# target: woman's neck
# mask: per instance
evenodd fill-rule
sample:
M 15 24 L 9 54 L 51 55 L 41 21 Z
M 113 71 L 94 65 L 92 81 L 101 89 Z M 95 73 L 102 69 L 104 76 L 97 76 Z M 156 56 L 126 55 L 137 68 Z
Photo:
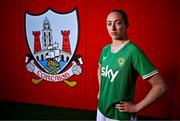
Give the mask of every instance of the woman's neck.
M 111 50 L 113 53 L 121 49 L 125 43 L 126 41 L 127 43 L 128 39 L 124 40 L 113 40 L 111 47 Z
M 112 40 L 112 45 L 115 46 L 120 46 L 124 44 L 128 39 L 124 39 L 122 40 Z

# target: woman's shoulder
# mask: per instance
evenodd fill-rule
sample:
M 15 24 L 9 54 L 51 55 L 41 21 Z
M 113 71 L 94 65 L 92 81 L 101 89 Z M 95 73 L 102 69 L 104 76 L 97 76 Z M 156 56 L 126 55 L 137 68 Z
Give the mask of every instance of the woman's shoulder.
M 106 51 L 111 49 L 111 44 L 108 44 L 103 47 L 103 51 Z
M 141 48 L 136 44 L 131 41 L 132 42 L 129 42 L 128 46 L 129 44 L 128 49 L 134 52 L 141 51 Z

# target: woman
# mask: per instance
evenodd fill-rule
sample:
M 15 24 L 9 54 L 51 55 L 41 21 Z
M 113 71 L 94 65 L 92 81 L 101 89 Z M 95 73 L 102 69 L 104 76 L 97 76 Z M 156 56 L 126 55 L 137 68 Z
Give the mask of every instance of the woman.
M 107 17 L 107 29 L 109 34 L 112 39 L 112 43 L 104 47 L 99 60 L 98 77 L 100 87 L 99 96 L 99 100 L 97 114 L 97 121 L 104 121 L 111 120 L 109 121 L 124 120 L 136 120 L 134 114 L 138 112 L 152 103 L 165 93 L 166 89 L 166 86 L 163 79 L 157 70 L 150 62 L 140 48 L 139 48 L 129 40 L 127 35 L 128 21 L 127 14 L 122 10 L 112 10 Z M 148 81 L 152 86 L 151 90 L 143 100 L 136 104 L 133 103 L 133 98 L 135 94 L 135 90 L 136 80 L 139 74 L 143 79 Z

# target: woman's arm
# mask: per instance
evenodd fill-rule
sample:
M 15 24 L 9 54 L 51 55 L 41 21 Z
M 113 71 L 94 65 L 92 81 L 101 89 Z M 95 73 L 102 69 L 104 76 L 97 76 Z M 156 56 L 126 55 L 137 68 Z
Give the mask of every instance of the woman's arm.
M 101 66 L 100 63 L 97 71 L 97 74 L 99 86 L 99 91 L 100 91 L 101 78 Z M 99 92 L 98 93 L 98 100 L 99 98 Z
M 148 78 L 148 81 L 152 86 L 151 90 L 149 92 L 143 100 L 136 104 L 131 103 L 133 102 L 122 101 L 118 104 L 116 104 L 116 108 L 120 110 L 118 111 L 125 112 L 138 112 L 146 107 L 152 103 L 156 100 L 162 95 L 166 92 L 167 88 L 165 83 L 163 79 L 160 74 L 156 74 L 152 76 L 153 77 Z

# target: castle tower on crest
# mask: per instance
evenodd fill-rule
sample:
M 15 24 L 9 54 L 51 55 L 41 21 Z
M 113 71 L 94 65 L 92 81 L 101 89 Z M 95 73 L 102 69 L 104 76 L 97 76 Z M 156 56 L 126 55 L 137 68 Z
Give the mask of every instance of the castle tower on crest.
M 70 31 L 69 30 L 67 31 L 61 31 L 61 33 L 63 36 L 62 50 L 63 51 L 70 53 L 71 53 L 70 43 L 69 38 Z
M 42 45 L 43 51 L 45 48 L 46 50 L 48 46 L 52 46 L 53 42 L 52 37 L 52 31 L 50 23 L 48 19 L 46 18 L 48 17 L 46 17 L 43 22 L 42 37 Z
M 40 31 L 33 31 L 32 33 L 34 37 L 34 53 L 39 52 L 37 51 L 41 51 L 40 38 Z

